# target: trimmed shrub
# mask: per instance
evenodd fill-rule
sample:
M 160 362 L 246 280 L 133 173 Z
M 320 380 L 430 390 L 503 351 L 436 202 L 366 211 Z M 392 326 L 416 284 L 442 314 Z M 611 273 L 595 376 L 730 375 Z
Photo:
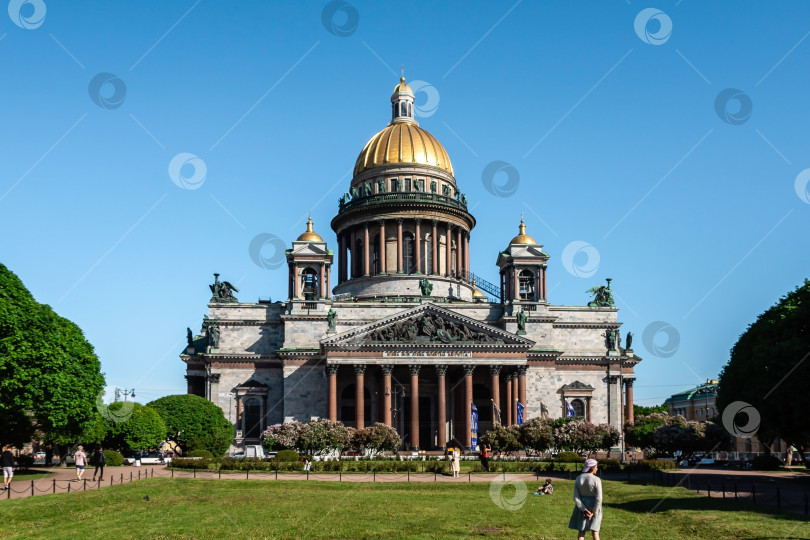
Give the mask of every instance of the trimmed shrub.
M 578 454 L 574 452 L 560 452 L 554 459 L 555 461 L 562 462 L 584 462 L 583 458 Z
M 294 450 L 282 450 L 278 452 L 274 459 L 277 462 L 296 462 L 300 460 L 300 455 Z
M 187 457 L 196 457 L 203 458 L 210 461 L 213 458 L 213 454 L 209 450 L 201 449 L 193 450 L 187 453 Z
M 246 470 L 267 471 L 271 470 L 272 462 L 264 460 L 260 458 L 230 458 L 226 457 L 221 459 L 219 462 L 219 466 L 220 470 Z
M 752 468 L 756 470 L 775 470 L 779 469 L 782 464 L 779 459 L 772 455 L 757 455 L 752 460 Z
M 120 452 L 113 450 L 103 450 L 106 458 L 106 466 L 119 466 L 123 465 L 124 461 L 124 457 Z
M 186 469 L 207 470 L 211 463 L 210 459 L 204 458 L 174 458 L 171 463 L 171 468 Z

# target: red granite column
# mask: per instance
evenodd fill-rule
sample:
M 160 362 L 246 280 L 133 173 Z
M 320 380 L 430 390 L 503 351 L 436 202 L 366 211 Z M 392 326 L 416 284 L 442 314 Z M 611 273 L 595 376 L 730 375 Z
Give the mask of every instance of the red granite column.
M 432 263 L 431 274 L 435 275 L 439 275 L 439 261 L 438 248 L 439 242 L 437 228 L 437 220 L 433 220 L 432 223 Z
M 420 225 L 421 219 L 417 218 L 415 221 L 415 273 L 422 273 L 421 260 L 421 236 Z
M 236 399 L 237 405 L 236 420 L 235 424 L 238 430 L 243 432 L 244 437 L 244 427 L 242 424 L 242 411 L 243 407 L 242 400 L 242 396 L 237 396 Z
M 350 277 L 352 279 L 357 277 L 359 272 L 358 257 L 356 242 L 357 239 L 355 230 L 352 230 L 350 234 L 350 243 L 349 250 L 351 254 Z
M 627 422 L 634 423 L 633 395 L 633 387 L 634 379 L 630 378 L 625 379 L 625 404 L 626 408 L 625 413 Z
M 397 220 L 397 273 L 402 275 L 403 271 L 403 233 L 402 218 L 398 218 Z
M 325 291 L 326 287 L 326 279 L 325 264 L 321 262 L 319 270 L 319 286 L 320 284 L 319 298 L 321 299 L 326 297 Z
M 512 383 L 511 381 L 512 375 L 508 374 L 504 377 L 505 381 L 505 401 L 504 406 L 502 409 L 502 416 L 504 421 L 504 425 L 508 427 L 512 425 Z
M 364 262 L 363 266 L 364 276 L 370 276 L 370 253 L 369 234 L 368 223 L 364 223 Z
M 456 242 L 456 277 L 463 277 L 462 252 L 462 231 L 461 227 L 457 227 Z
M 438 420 L 438 447 L 444 449 L 447 445 L 446 393 L 446 377 L 447 365 L 436 365 L 438 393 L 438 412 L 437 416 Z
M 326 269 L 326 283 L 325 298 L 330 298 L 331 290 L 331 266 L 327 266 Z
M 299 288 L 298 269 L 298 265 L 293 265 L 293 298 L 298 298 L 299 294 Z
M 419 450 L 419 380 L 418 378 L 421 365 L 416 364 L 409 366 L 411 378 L 410 388 L 411 388 L 410 410 L 411 416 L 411 450 Z
M 499 374 L 501 369 L 501 365 L 491 365 L 489 366 L 491 378 L 491 399 L 493 403 L 498 409 L 502 416 L 502 410 L 500 400 L 500 379 Z M 493 417 L 493 423 L 497 420 Z
M 463 439 L 466 449 L 471 449 L 471 427 L 472 429 L 471 420 L 473 397 L 473 381 L 472 376 L 475 366 L 473 365 L 464 365 L 465 381 L 465 389 L 464 412 L 465 416 L 464 420 L 465 434 Z
M 328 389 L 328 414 L 329 420 L 333 422 L 337 421 L 337 386 L 336 382 L 337 376 L 338 365 L 327 365 Z
M 512 424 L 517 426 L 517 402 L 519 398 L 519 378 L 517 374 L 515 374 L 512 379 L 512 391 L 513 395 L 512 412 Z
M 527 366 L 520 366 L 517 368 L 518 372 L 518 385 L 519 389 L 518 398 L 520 402 L 524 407 L 524 423 L 527 419 L 526 408 L 526 378 Z
M 356 376 L 355 416 L 356 429 L 363 429 L 364 427 L 365 408 L 364 397 L 364 373 L 366 368 L 366 364 L 355 364 L 354 368 Z
M 339 283 L 346 281 L 347 277 L 347 267 L 348 253 L 347 249 L 346 236 L 345 232 L 341 232 L 339 240 L 340 240 L 339 274 Z
M 380 274 L 386 274 L 386 244 L 385 221 L 383 220 L 379 220 L 380 229 L 379 238 L 380 244 L 379 248 L 380 256 Z
M 520 296 L 519 275 L 517 268 L 515 268 L 513 273 L 514 293 L 514 299 L 519 300 L 520 300 Z
M 470 236 L 468 231 L 465 235 L 464 243 L 465 251 L 464 249 L 465 259 L 464 264 L 465 270 L 469 280 L 470 268 L 470 255 L 469 251 L 470 245 Z
M 383 412 L 382 410 L 383 423 L 388 426 L 392 426 L 392 408 L 391 403 L 392 399 L 391 376 L 393 365 L 382 365 L 383 379 L 383 386 L 382 390 L 383 396 Z
M 445 275 L 449 277 L 452 275 L 452 238 L 451 240 L 452 227 L 450 223 L 446 223 L 446 245 L 445 268 Z

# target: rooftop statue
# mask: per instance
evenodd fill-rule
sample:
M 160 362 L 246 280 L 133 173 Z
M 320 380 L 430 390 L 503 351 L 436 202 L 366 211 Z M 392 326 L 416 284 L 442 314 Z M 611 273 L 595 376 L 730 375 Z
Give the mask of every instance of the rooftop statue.
M 187 346 L 190 348 L 194 348 L 193 334 L 191 329 L 187 327 Z
M 335 331 L 336 326 L 337 312 L 332 309 L 330 309 L 327 314 L 328 331 L 332 332 Z
M 423 297 L 427 297 L 431 296 L 433 286 L 430 281 L 426 278 L 422 278 L 419 282 L 419 286 Z
M 632 332 L 628 332 L 626 336 L 626 350 L 632 350 L 632 346 L 633 334 Z
M 523 310 L 519 311 L 516 316 L 518 328 L 517 334 L 521 335 L 526 334 L 526 325 L 528 318 L 528 314 Z
M 214 272 L 215 280 L 214 284 L 208 286 L 210 287 L 212 295 L 210 303 L 236 303 L 239 301 L 234 297 L 233 292 L 239 292 L 238 289 L 227 281 L 220 282 L 218 278 L 220 274 Z
M 611 284 L 612 278 L 606 278 L 607 284 L 606 286 L 596 286 L 585 292 L 592 294 L 594 297 L 592 301 L 588 303 L 588 307 L 615 307 L 615 303 L 612 294 Z

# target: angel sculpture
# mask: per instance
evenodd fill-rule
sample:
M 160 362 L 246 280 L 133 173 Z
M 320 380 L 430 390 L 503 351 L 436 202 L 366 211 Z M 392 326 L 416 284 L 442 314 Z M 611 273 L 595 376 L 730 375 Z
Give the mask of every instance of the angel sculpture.
M 239 301 L 234 297 L 233 292 L 239 292 L 238 289 L 227 281 L 220 282 L 218 278 L 220 274 L 214 272 L 215 279 L 215 283 L 209 286 L 212 293 L 212 297 L 209 303 L 228 303 L 232 302 L 235 303 Z
M 592 301 L 588 303 L 588 307 L 614 307 L 615 303 L 612 295 L 612 291 L 610 283 L 613 280 L 610 278 L 606 278 L 607 284 L 606 286 L 596 286 L 585 292 L 593 295 L 594 297 Z

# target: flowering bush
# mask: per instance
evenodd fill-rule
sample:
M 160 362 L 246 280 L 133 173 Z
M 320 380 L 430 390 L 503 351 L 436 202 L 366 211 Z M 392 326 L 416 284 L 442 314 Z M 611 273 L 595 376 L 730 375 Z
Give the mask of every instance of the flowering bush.
M 532 418 L 520 426 L 519 443 L 525 448 L 531 449 L 539 453 L 545 451 L 554 446 L 553 427 L 553 423 L 550 419 Z
M 367 453 L 373 456 L 379 452 L 386 451 L 392 451 L 398 448 L 401 443 L 401 439 L 395 429 L 379 422 L 370 427 L 354 431 L 351 440 L 351 445 L 359 449 L 365 449 Z
M 265 446 L 272 450 L 289 449 L 298 449 L 301 445 L 301 435 L 303 428 L 303 424 L 297 421 L 280 424 L 275 424 L 269 427 L 262 433 L 261 438 Z
M 591 454 L 601 450 L 609 450 L 619 442 L 619 431 L 614 427 L 608 424 L 602 424 L 596 425 L 584 420 L 574 420 L 566 422 L 558 422 L 553 430 L 554 443 L 557 449 L 571 451 L 581 454 Z

